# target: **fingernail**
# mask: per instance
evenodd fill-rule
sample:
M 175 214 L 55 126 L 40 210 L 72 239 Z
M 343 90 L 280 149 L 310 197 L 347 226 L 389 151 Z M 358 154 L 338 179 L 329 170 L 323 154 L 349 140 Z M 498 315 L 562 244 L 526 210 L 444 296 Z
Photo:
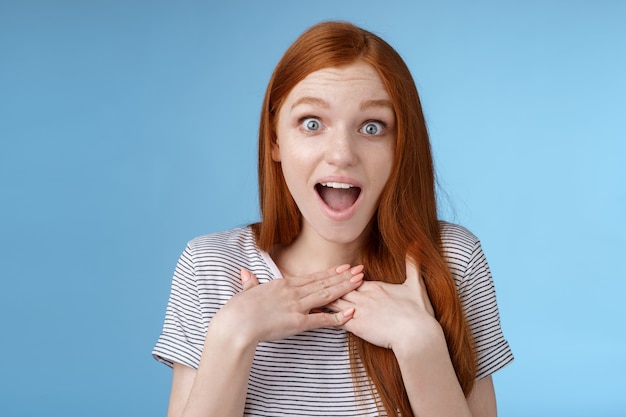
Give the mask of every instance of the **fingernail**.
M 344 317 L 348 317 L 353 315 L 355 311 L 355 308 L 350 308 L 342 312 L 342 314 Z
M 346 264 L 345 264 L 336 268 L 335 271 L 338 273 L 342 273 L 350 269 L 350 265 Z
M 356 283 L 360 281 L 364 278 L 364 274 L 363 273 L 359 273 L 359 274 L 352 276 L 349 281 L 353 283 Z
M 243 283 L 247 282 L 250 278 L 250 272 L 247 270 L 243 268 L 242 268 L 240 273 L 241 277 Z
M 355 275 L 363 271 L 364 267 L 363 265 L 360 265 L 353 267 L 350 271 L 353 275 Z

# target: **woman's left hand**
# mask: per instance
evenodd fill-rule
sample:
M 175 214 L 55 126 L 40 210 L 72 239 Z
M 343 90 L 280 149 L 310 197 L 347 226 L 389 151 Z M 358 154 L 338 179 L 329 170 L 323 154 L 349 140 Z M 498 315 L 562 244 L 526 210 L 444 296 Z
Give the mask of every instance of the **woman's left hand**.
M 434 311 L 430 301 L 422 278 L 413 260 L 407 256 L 406 265 L 406 281 L 402 284 L 393 284 L 376 281 L 364 281 L 358 289 L 354 290 L 327 306 L 330 310 L 338 311 L 355 308 L 353 318 L 343 326 L 344 329 L 373 344 L 394 350 L 406 347 L 411 343 L 413 349 L 417 347 L 413 344 L 418 340 L 426 342 L 431 331 L 440 327 L 434 316 Z

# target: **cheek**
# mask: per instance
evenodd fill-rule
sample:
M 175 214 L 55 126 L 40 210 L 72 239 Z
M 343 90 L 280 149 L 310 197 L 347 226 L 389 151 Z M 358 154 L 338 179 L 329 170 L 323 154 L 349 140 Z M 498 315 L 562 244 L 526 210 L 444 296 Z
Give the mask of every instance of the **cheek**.
M 286 156 L 283 151 L 283 158 L 281 162 L 282 167 L 283 175 L 290 189 L 305 180 L 305 170 L 302 164 L 299 163 L 296 159 Z
M 314 150 L 299 142 L 290 138 L 281 142 L 276 147 L 276 151 L 272 153 L 279 157 L 284 170 L 305 171 L 306 167 L 310 166 L 315 158 L 314 154 Z
M 282 169 L 283 175 L 287 181 L 288 185 L 296 178 L 300 177 L 301 165 L 297 157 L 291 151 L 290 153 L 288 149 L 282 148 L 279 153 L 281 158 L 280 163 Z
M 385 149 L 380 151 L 377 158 L 375 163 L 372 168 L 382 186 L 386 184 L 391 174 L 392 169 L 394 162 L 394 158 L 393 151 L 389 149 Z
M 284 146 L 281 150 L 281 164 L 283 176 L 290 192 L 294 197 L 306 195 L 309 190 L 309 184 L 312 177 L 312 173 L 315 168 L 311 161 L 300 152 L 296 152 L 292 149 L 286 149 Z

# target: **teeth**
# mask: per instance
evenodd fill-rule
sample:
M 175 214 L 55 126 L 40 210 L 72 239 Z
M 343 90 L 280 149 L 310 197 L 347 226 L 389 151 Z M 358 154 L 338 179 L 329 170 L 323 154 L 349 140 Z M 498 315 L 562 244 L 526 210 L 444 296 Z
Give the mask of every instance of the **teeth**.
M 348 189 L 354 187 L 354 185 L 349 184 L 345 183 L 333 182 L 325 182 L 327 183 L 322 183 L 323 186 L 333 188 Z

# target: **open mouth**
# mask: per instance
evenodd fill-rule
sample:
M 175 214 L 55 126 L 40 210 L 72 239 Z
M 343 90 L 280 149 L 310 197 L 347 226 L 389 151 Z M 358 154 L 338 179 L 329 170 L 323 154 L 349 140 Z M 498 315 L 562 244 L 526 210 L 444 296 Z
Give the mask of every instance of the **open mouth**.
M 315 188 L 320 197 L 329 208 L 334 211 L 343 211 L 353 206 L 357 200 L 361 192 L 361 188 L 351 184 L 335 182 L 316 183 Z

